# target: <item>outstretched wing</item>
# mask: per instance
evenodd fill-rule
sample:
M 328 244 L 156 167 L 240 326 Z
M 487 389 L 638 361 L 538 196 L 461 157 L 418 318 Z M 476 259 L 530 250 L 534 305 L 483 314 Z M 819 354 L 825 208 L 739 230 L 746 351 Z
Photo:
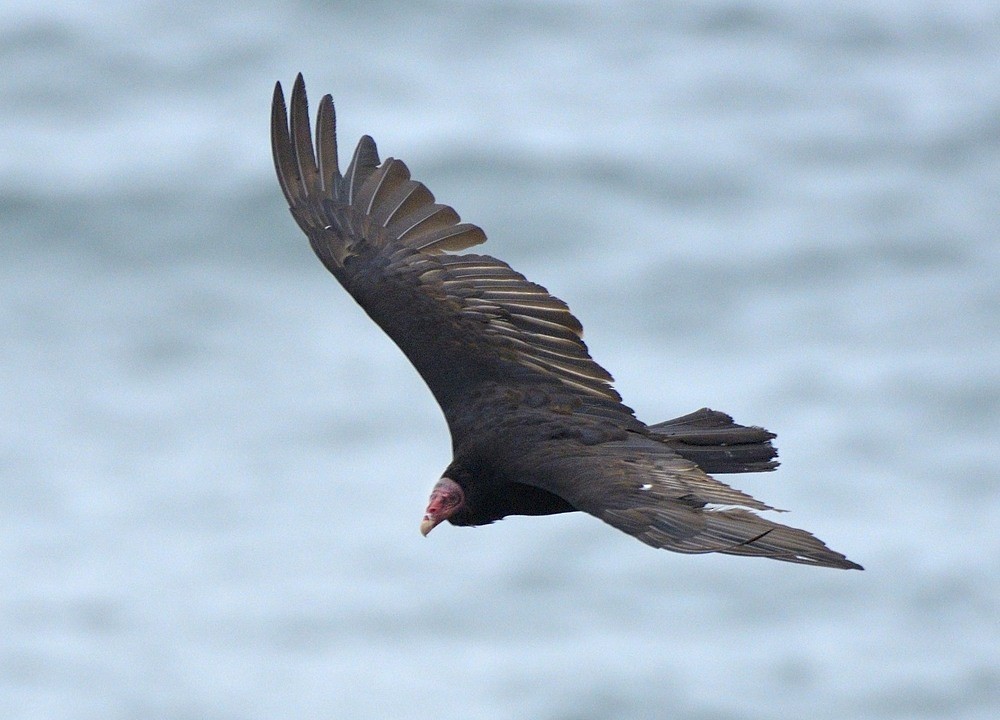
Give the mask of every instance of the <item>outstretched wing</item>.
M 303 79 L 299 74 L 293 89 L 289 119 L 280 83 L 276 85 L 272 108 L 272 147 L 277 175 L 293 216 L 307 236 L 318 257 L 415 365 L 451 422 L 456 406 L 489 384 L 522 387 L 540 384 L 573 394 L 581 405 L 600 415 L 634 418 L 611 385 L 611 375 L 591 359 L 581 338 L 582 327 L 563 302 L 493 257 L 471 254 L 445 254 L 485 242 L 485 233 L 475 225 L 463 223 L 452 208 L 437 203 L 424 185 L 411 179 L 404 162 L 390 158 L 380 162 L 374 140 L 363 136 L 346 171 L 342 175 L 338 164 L 334 107 L 328 94 L 319 105 L 314 148 Z
M 683 458 L 652 438 L 634 434 L 625 441 L 605 443 L 571 457 L 557 451 L 544 460 L 544 489 L 564 498 L 576 508 L 589 513 L 649 545 L 681 553 L 718 553 L 763 557 L 790 562 L 840 568 L 862 568 L 806 531 L 780 524 L 758 514 L 774 508 L 708 475 L 693 462 Z

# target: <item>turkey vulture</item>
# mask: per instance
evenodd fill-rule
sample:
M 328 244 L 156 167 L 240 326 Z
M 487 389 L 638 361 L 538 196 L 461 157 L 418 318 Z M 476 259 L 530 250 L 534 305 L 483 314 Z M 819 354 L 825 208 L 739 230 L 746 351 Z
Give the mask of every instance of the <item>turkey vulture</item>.
M 710 474 L 768 471 L 776 468 L 773 434 L 761 428 L 738 425 L 727 415 L 707 408 L 652 426 L 639 421 L 613 388 L 611 375 L 591 358 L 581 337 L 583 328 L 564 303 L 493 256 L 458 252 L 486 241 L 485 233 L 436 200 L 399 159 L 380 160 L 372 137 L 362 137 L 344 174 L 339 170 L 334 107 L 330 94 L 320 100 L 314 145 L 303 78 L 298 75 L 292 92 L 289 118 L 280 82 L 273 94 L 271 140 L 277 176 L 291 212 L 319 259 L 376 323 L 391 337 L 422 376 L 444 413 L 452 438 L 454 459 L 434 487 L 420 528 L 424 536 L 445 519 L 457 526 L 481 526 L 511 515 L 542 515 L 583 510 L 653 547 L 684 553 L 725 553 L 837 568 L 862 568 L 805 531 L 779 524 L 756 514 L 774 508 L 713 478 Z

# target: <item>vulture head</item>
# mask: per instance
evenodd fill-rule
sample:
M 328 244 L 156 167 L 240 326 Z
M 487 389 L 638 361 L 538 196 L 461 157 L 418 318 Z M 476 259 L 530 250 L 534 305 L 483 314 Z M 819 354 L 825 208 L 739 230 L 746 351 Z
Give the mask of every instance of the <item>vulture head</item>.
M 433 487 L 423 519 L 420 526 L 421 535 L 425 536 L 442 521 L 449 519 L 457 512 L 463 509 L 465 505 L 465 495 L 461 486 L 453 480 L 447 477 L 442 477 Z

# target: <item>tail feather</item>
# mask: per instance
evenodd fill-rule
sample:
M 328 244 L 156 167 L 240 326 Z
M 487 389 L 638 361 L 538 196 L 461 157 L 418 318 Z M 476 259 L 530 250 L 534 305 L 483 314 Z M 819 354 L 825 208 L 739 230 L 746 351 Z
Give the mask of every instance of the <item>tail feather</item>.
M 649 426 L 653 437 L 671 447 L 677 454 L 695 463 L 706 473 L 737 473 L 769 471 L 778 467 L 777 450 L 770 441 L 777 436 L 763 428 L 738 425 L 728 414 L 703 408 L 687 415 Z

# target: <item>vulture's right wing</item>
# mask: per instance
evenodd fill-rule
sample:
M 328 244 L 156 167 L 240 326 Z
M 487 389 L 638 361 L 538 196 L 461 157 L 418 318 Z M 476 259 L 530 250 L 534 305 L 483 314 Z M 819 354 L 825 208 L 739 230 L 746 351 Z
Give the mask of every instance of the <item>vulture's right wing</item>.
M 304 84 L 299 75 L 291 97 L 290 125 L 280 84 L 276 86 L 272 108 L 272 147 L 278 176 L 292 213 L 322 262 L 403 351 L 426 381 L 451 423 L 458 406 L 488 382 L 511 388 L 556 387 L 563 396 L 570 394 L 590 413 L 631 422 L 637 422 L 611 385 L 611 375 L 592 360 L 581 338 L 582 327 L 565 304 L 494 257 L 470 254 L 445 254 L 486 241 L 482 229 L 461 221 L 454 209 L 437 203 L 424 185 L 411 179 L 405 163 L 390 158 L 380 163 L 374 140 L 363 136 L 344 175 L 338 167 L 334 109 L 329 94 L 320 101 L 314 150 Z

